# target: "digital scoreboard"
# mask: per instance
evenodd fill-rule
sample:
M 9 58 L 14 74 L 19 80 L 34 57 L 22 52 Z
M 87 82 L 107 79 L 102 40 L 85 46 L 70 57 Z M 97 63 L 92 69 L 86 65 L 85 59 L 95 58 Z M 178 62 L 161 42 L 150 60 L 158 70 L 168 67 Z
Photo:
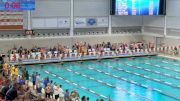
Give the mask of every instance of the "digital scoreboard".
M 116 15 L 163 15 L 165 12 L 165 0 L 112 0 L 111 6 L 112 10 L 111 9 L 111 14 Z
M 35 0 L 0 0 L 0 10 L 35 10 Z

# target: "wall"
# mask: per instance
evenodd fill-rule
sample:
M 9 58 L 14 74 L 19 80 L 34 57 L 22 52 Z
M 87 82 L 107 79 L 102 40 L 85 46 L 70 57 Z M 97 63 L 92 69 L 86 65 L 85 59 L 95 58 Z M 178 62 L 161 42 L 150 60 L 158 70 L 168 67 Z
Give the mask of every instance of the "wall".
M 66 16 L 70 16 L 70 0 L 36 0 L 36 10 L 34 11 L 32 11 L 32 17 L 36 17 L 40 18 L 41 17 L 53 17 Z
M 36 10 L 32 11 L 31 10 L 32 24 L 32 28 L 35 29 L 55 29 L 70 28 L 70 1 L 72 0 L 36 0 Z M 65 21 L 67 22 L 66 24 L 68 25 L 62 26 L 62 23 Z
M 112 27 L 122 27 L 137 26 L 142 26 L 142 17 L 140 16 L 112 16 Z
M 180 8 L 180 5 L 179 7 L 180 3 L 180 0 L 167 0 L 167 32 L 169 33 L 166 33 L 170 36 L 176 36 L 180 37 L 180 22 L 179 24 L 180 20 L 180 12 L 179 14 L 180 10 L 179 12 Z
M 164 18 L 165 20 L 164 16 L 143 16 L 143 24 L 142 24 L 144 32 L 146 32 L 143 34 L 149 34 L 160 35 L 164 35 L 164 26 L 165 22 Z
M 74 0 L 74 16 L 76 17 L 80 16 L 80 17 L 84 16 L 82 17 L 91 17 L 96 16 L 94 17 L 101 16 L 108 16 L 109 14 L 109 7 L 108 9 L 109 5 L 109 0 Z
M 163 38 L 162 36 L 161 40 L 163 40 L 161 42 L 165 44 L 167 46 L 180 46 L 180 39 L 176 39 L 172 38 L 168 37 L 170 38 Z M 144 39 L 146 43 L 147 43 L 151 42 L 156 43 L 156 37 L 154 36 L 150 36 L 144 35 L 143 37 L 143 41 Z

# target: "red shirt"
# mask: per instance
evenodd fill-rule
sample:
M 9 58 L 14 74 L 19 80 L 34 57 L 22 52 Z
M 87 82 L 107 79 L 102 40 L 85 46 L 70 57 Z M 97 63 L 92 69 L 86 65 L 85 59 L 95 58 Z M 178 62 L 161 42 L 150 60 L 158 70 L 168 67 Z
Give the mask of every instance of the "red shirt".
M 0 84 L 1 86 L 3 82 L 3 78 L 0 78 Z

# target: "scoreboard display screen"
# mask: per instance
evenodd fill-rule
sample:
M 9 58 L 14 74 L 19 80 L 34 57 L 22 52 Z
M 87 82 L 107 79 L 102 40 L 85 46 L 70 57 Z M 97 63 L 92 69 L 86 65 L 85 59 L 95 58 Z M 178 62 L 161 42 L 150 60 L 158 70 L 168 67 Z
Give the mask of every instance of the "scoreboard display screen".
M 35 0 L 0 0 L 0 10 L 35 10 Z
M 115 15 L 164 15 L 165 13 L 165 0 L 111 0 L 114 2 L 110 3 L 113 5 L 111 5 L 112 9 L 112 14 Z

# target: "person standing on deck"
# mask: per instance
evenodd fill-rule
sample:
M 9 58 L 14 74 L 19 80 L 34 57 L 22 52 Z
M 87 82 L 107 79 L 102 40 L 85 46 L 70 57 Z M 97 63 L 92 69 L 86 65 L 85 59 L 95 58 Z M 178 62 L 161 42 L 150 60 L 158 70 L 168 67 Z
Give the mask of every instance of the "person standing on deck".
M 64 101 L 64 92 L 62 88 L 62 85 L 59 85 L 60 89 L 59 87 L 59 97 L 60 101 Z
M 36 76 L 34 71 L 32 75 L 33 88 L 34 90 L 35 88 L 36 80 Z
M 36 88 L 37 86 L 40 82 L 40 74 L 37 74 L 36 77 Z

